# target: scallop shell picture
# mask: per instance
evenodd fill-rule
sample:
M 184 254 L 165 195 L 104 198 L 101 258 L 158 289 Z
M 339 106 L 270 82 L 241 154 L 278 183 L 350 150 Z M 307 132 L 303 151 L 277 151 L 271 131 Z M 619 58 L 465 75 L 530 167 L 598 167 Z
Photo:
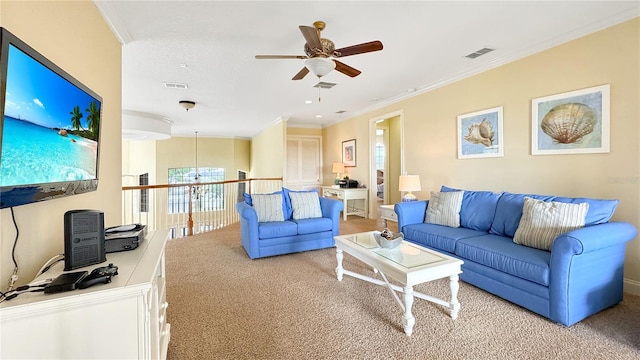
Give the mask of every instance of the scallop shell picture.
M 589 106 L 579 103 L 572 102 L 558 105 L 552 108 L 544 117 L 540 125 L 541 130 L 553 139 L 554 143 L 563 144 L 570 144 L 579 143 L 583 137 L 593 132 L 596 124 L 596 112 Z
M 471 124 L 468 128 L 468 134 L 464 136 L 464 140 L 474 144 L 481 144 L 486 147 L 490 147 L 493 145 L 494 137 L 494 132 L 491 125 L 485 117 L 480 123 L 475 123 Z

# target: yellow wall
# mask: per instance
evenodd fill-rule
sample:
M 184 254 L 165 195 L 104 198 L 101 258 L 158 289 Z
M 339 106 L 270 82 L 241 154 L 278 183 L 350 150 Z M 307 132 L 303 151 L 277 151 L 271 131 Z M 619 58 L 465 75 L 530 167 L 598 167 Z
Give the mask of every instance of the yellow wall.
M 369 179 L 368 156 L 369 120 L 378 116 L 400 110 L 404 110 L 404 143 L 406 172 L 420 175 L 423 190 L 415 194 L 420 198 L 429 198 L 429 192 L 438 190 L 441 185 L 470 189 L 620 199 L 620 204 L 612 220 L 627 221 L 640 228 L 640 107 L 640 18 L 632 20 L 500 67 L 357 117 L 324 129 L 324 167 L 340 159 L 340 141 L 356 138 L 358 143 L 358 167 L 349 169 L 350 175 L 358 179 Z M 611 84 L 611 152 L 604 154 L 556 155 L 531 156 L 531 99 L 603 84 Z M 502 106 L 504 110 L 504 158 L 457 159 L 457 115 Z M 640 288 L 640 242 L 636 239 L 628 244 L 625 272 L 626 279 Z
M 29 282 L 42 265 L 54 255 L 63 253 L 63 216 L 66 211 L 77 209 L 95 209 L 104 211 L 106 226 L 119 224 L 121 220 L 121 60 L 121 46 L 100 15 L 93 2 L 27 1 L 1 1 L 0 6 L 0 24 L 60 67 L 103 97 L 99 179 L 98 191 L 17 207 L 14 210 L 20 233 L 16 256 L 20 268 L 18 285 Z M 0 289 L 5 290 L 12 271 L 11 250 L 15 235 L 9 208 L 0 211 Z
M 235 139 L 234 144 L 234 161 L 236 173 L 236 176 L 231 176 L 228 178 L 237 178 L 237 170 L 241 170 L 247 172 L 247 176 L 250 171 L 251 165 L 251 141 L 249 140 Z
M 130 186 L 139 185 L 139 180 L 138 176 L 145 173 L 149 174 L 149 185 L 159 184 L 156 181 L 156 141 L 149 140 L 145 141 L 138 141 L 122 140 L 122 186 Z
M 286 130 L 284 121 L 279 121 L 252 139 L 251 150 L 251 167 L 250 178 L 267 178 L 282 177 L 284 173 L 284 168 L 286 141 Z
M 237 179 L 237 170 L 243 168 L 247 171 L 250 160 L 248 157 L 248 140 L 239 140 L 231 138 L 214 138 L 198 137 L 198 167 L 221 167 L 225 169 L 225 180 Z M 168 168 L 195 167 L 195 137 L 172 137 L 171 139 L 155 141 L 156 163 L 156 170 L 157 174 L 156 179 L 156 184 L 166 184 L 168 180 Z M 139 156 L 144 154 L 132 154 L 132 156 Z M 239 150 L 238 155 L 235 150 Z

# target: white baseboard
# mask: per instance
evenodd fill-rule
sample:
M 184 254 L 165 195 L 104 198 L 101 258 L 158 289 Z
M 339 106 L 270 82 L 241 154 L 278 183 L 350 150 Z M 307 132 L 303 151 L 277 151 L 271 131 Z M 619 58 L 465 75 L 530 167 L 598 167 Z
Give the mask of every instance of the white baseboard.
M 640 296 L 640 282 L 632 280 L 625 278 L 623 282 L 623 292 L 631 294 Z

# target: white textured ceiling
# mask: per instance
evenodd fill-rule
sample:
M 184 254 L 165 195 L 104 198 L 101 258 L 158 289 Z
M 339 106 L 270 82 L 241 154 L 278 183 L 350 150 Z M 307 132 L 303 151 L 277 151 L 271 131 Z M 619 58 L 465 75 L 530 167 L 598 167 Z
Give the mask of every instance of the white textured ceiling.
M 203 136 L 252 138 L 278 120 L 287 120 L 289 126 L 320 127 L 335 123 L 393 102 L 529 55 L 640 15 L 640 2 L 588 1 L 468 1 L 339 1 L 106 1 L 94 0 L 95 4 L 122 43 L 122 110 L 149 114 L 153 117 L 170 118 L 172 136 L 193 136 L 196 130 Z M 327 22 L 321 37 L 331 39 L 338 48 L 379 39 L 385 48 L 381 51 L 341 58 L 343 62 L 362 71 L 358 77 L 350 78 L 335 70 L 321 80 L 338 84 L 334 88 L 321 90 L 322 101 L 318 102 L 317 78 L 311 74 L 298 81 L 290 80 L 303 66 L 303 60 L 255 60 L 254 55 L 261 54 L 303 55 L 305 41 L 298 28 L 299 24 L 311 26 L 316 19 Z M 472 61 L 464 56 L 484 47 L 497 49 Z M 196 107 L 187 112 L 177 104 L 181 99 L 197 102 Z M 189 89 L 166 89 L 163 82 L 187 83 Z

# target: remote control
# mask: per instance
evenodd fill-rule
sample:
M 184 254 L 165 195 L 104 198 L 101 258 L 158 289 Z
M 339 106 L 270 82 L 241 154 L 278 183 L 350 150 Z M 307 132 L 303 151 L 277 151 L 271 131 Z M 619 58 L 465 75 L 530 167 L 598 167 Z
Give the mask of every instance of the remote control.
M 110 283 L 112 277 L 118 274 L 118 267 L 111 263 L 107 266 L 96 268 L 80 282 L 76 287 L 80 289 L 84 289 L 97 284 L 104 283 L 102 284 Z

